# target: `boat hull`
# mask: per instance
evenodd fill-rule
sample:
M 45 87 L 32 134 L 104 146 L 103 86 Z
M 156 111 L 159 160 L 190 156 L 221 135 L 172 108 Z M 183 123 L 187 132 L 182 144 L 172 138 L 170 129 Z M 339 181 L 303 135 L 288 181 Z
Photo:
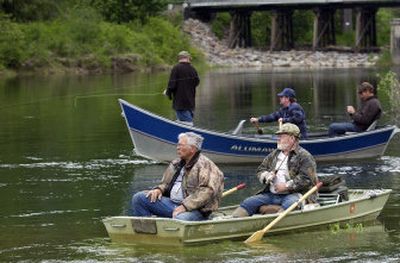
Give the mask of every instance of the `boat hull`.
M 152 159 L 163 162 L 164 161 L 168 162 L 176 158 L 176 144 L 179 133 L 192 131 L 202 135 L 204 138 L 202 152 L 217 163 L 260 163 L 266 155 L 276 148 L 276 138 L 273 136 L 255 136 L 236 135 L 211 131 L 195 127 L 185 125 L 174 121 L 169 120 L 149 112 L 120 99 L 119 101 L 126 121 L 127 126 L 137 154 Z M 368 158 L 383 155 L 390 140 L 400 130 L 395 126 L 388 126 L 371 131 L 330 138 L 329 137 L 303 140 L 300 141 L 300 145 L 306 149 L 319 161 L 332 161 L 362 158 Z
M 120 243 L 144 243 L 164 245 L 187 245 L 224 240 L 240 239 L 244 239 L 248 237 L 256 231 L 262 229 L 270 222 L 276 218 L 277 214 L 267 215 L 255 215 L 251 217 L 241 218 L 232 218 L 230 215 L 236 206 L 222 208 L 214 213 L 212 220 L 191 222 L 165 218 L 157 218 L 120 216 L 105 218 L 103 222 L 112 241 Z M 310 228 L 325 226 L 331 224 L 349 222 L 353 223 L 374 220 L 378 216 L 385 204 L 390 194 L 390 189 L 383 190 L 349 190 L 349 201 L 319 207 L 311 210 L 305 211 L 300 210 L 292 212 L 285 217 L 267 233 L 271 234 L 277 234 Z

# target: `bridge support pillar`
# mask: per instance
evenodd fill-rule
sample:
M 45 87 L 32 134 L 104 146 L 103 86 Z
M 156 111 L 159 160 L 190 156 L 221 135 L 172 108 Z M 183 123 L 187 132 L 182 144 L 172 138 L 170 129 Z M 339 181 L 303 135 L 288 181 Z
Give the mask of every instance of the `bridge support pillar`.
M 319 48 L 323 48 L 327 46 L 336 44 L 335 29 L 335 9 L 331 8 L 316 8 L 314 10 L 315 16 L 314 20 L 313 39 L 313 51 Z
M 394 19 L 391 23 L 391 46 L 390 44 L 391 50 L 392 62 L 396 65 L 400 65 L 400 19 Z
M 236 11 L 231 13 L 232 19 L 231 19 L 229 35 L 228 44 L 229 48 L 241 47 L 246 48 L 252 46 L 251 35 L 251 11 L 246 11 L 240 10 L 242 11 Z
M 356 25 L 355 46 L 355 50 L 359 52 L 362 51 L 372 51 L 377 48 L 376 20 L 377 8 L 367 7 L 369 8 L 356 8 Z
M 278 9 L 272 11 L 271 39 L 270 47 L 270 51 L 290 50 L 294 47 L 293 32 L 293 27 L 292 18 L 293 10 L 289 9 Z

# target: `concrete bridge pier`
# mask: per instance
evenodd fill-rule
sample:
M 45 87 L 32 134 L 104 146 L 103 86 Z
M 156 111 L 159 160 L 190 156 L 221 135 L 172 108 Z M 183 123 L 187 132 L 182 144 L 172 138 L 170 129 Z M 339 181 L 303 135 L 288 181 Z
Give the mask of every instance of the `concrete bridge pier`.
M 317 8 L 313 10 L 315 14 L 314 20 L 313 39 L 313 50 L 326 47 L 330 45 L 336 45 L 335 28 L 335 15 L 336 9 L 330 8 Z
M 289 50 L 294 47 L 293 30 L 293 25 L 292 21 L 293 9 L 277 9 L 272 11 L 271 39 L 270 47 L 270 51 L 285 50 Z
M 361 51 L 372 51 L 377 49 L 377 43 L 376 22 L 376 18 L 377 8 L 367 7 L 369 8 L 356 8 L 356 23 L 355 46 L 355 50 L 360 52 Z
M 251 32 L 251 12 L 246 10 L 236 11 L 231 13 L 232 19 L 231 19 L 228 43 L 229 48 L 241 47 L 243 48 L 252 47 Z
M 390 44 L 391 50 L 392 62 L 396 65 L 400 65 L 400 19 L 394 19 L 391 23 L 391 46 Z

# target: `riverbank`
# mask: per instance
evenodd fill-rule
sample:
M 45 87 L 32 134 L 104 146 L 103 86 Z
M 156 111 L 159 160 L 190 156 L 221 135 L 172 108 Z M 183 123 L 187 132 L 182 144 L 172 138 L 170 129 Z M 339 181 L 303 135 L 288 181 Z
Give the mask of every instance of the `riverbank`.
M 194 58 L 193 63 L 198 67 L 202 67 L 206 64 L 212 67 L 223 67 L 298 68 L 347 68 L 375 66 L 381 55 L 344 52 L 319 52 L 291 50 L 293 51 L 275 52 L 257 50 L 253 48 L 241 48 L 229 49 L 226 42 L 218 39 L 207 24 L 191 19 L 184 21 L 182 25 L 182 30 L 167 21 L 160 18 L 153 18 L 141 29 L 131 25 L 120 25 L 102 22 L 91 26 L 95 33 L 92 38 L 86 38 L 77 42 L 73 37 L 62 32 L 72 30 L 73 26 L 69 20 L 62 23 L 35 23 L 28 25 L 19 24 L 3 20 L 3 24 L 9 25 L 8 37 L 6 42 L 11 42 L 14 31 L 19 32 L 19 37 L 13 46 L 2 45 L 4 65 L 0 65 L 0 77 L 8 77 L 18 75 L 45 75 L 66 74 L 79 75 L 120 74 L 134 72 L 167 71 L 176 63 L 176 54 L 181 50 L 189 50 Z M 46 37 L 48 29 L 56 28 L 53 37 Z M 32 40 L 32 32 L 41 32 L 39 38 Z
M 325 52 L 303 51 L 291 50 L 293 51 L 276 51 L 272 52 L 268 51 L 262 51 L 250 48 L 241 48 L 229 49 L 227 45 L 224 41 L 220 41 L 213 33 L 208 25 L 197 20 L 189 19 L 183 23 L 183 31 L 190 36 L 193 45 L 199 49 L 204 53 L 207 63 L 212 66 L 223 67 L 251 67 L 274 68 L 286 67 L 299 68 L 343 68 L 366 67 L 375 66 L 379 58 L 378 54 L 351 53 L 347 52 L 335 52 L 331 51 Z

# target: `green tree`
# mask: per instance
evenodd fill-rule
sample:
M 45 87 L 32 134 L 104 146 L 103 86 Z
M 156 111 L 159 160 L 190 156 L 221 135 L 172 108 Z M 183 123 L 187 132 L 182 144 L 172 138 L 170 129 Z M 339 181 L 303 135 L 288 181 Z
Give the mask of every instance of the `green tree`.
M 85 2 L 89 2 L 91 6 L 95 7 L 104 16 L 106 20 L 111 21 L 109 22 L 124 23 L 129 22 L 133 20 L 139 20 L 143 24 L 147 21 L 148 17 L 157 15 L 166 8 L 167 2 L 166 0 L 82 0 Z
M 12 22 L 6 17 L 0 13 L 0 68 L 5 67 L 11 68 L 15 68 L 19 66 L 20 61 L 24 58 L 24 39 L 25 41 L 24 35 L 18 24 Z
M 13 20 L 21 22 L 26 22 L 38 20 L 47 20 L 52 19 L 59 16 L 61 8 L 59 7 L 63 4 L 67 3 L 67 0 L 57 0 L 59 1 L 51 0 L 0 0 L 0 11 L 2 11 L 6 14 L 10 15 Z

